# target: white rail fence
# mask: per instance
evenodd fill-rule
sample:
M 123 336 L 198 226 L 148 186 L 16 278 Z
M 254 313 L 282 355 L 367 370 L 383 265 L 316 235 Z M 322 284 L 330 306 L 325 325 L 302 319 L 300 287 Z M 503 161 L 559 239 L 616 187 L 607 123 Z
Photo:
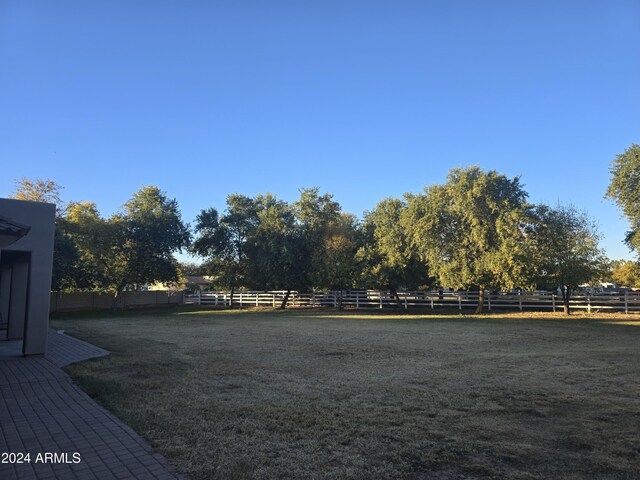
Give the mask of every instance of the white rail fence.
M 479 292 L 446 292 L 432 291 L 398 292 L 399 301 L 391 292 L 354 290 L 352 291 L 338 291 L 303 293 L 291 291 L 286 308 L 299 308 L 328 307 L 350 309 L 404 309 L 417 308 L 428 309 L 445 308 L 462 310 L 475 309 L 479 299 Z M 495 309 L 526 310 L 541 310 L 562 311 L 563 307 L 562 298 L 555 294 L 542 292 L 522 292 L 518 294 L 499 294 L 486 292 L 484 298 L 485 309 L 490 311 Z M 623 311 L 627 313 L 640 310 L 640 292 L 628 292 L 614 295 L 574 295 L 570 302 L 571 309 L 591 311 Z M 232 304 L 242 307 L 279 307 L 286 295 L 286 291 L 235 291 Z M 230 292 L 205 292 L 184 296 L 184 304 L 229 307 L 231 300 Z

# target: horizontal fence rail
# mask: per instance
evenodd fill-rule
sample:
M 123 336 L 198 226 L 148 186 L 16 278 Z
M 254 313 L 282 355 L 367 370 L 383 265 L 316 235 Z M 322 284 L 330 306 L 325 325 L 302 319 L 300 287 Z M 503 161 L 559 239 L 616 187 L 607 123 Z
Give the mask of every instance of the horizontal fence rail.
M 302 293 L 291 290 L 286 308 L 299 308 L 328 307 L 350 309 L 374 309 L 445 308 L 462 310 L 476 309 L 479 299 L 479 292 L 424 291 L 406 292 L 398 292 L 398 298 L 392 292 L 365 290 Z M 504 309 L 517 310 L 539 310 L 562 311 L 564 307 L 562 298 L 555 293 L 539 292 L 523 292 L 516 294 L 484 293 L 484 305 L 486 310 Z M 622 294 L 590 295 L 573 295 L 570 300 L 570 309 L 593 311 L 623 311 L 627 313 L 640 310 L 640 292 L 627 292 Z M 264 307 L 279 308 L 286 295 L 287 291 L 236 291 L 233 295 L 233 305 L 243 307 Z M 184 304 L 231 307 L 231 292 L 203 292 L 184 296 Z

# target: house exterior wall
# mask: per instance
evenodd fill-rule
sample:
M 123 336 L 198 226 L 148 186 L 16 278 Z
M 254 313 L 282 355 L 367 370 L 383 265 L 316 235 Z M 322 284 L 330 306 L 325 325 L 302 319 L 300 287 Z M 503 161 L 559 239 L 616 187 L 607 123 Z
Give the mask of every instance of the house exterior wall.
M 0 317 L 5 320 L 9 318 L 10 295 L 11 290 L 9 285 L 12 279 L 12 269 L 8 268 L 3 268 L 5 269 L 0 269 Z M 2 252 L 0 249 L 0 259 Z
M 0 260 L 5 252 L 25 252 L 30 255 L 30 263 L 19 262 L 12 266 L 10 272 L 4 271 L 0 272 L 0 277 L 3 281 L 0 285 L 0 306 L 4 311 L 8 306 L 9 332 L 10 338 L 23 338 L 23 353 L 28 354 L 45 354 L 48 328 L 55 227 L 55 205 L 51 204 L 0 198 L 0 215 L 31 227 L 28 234 L 9 246 L 0 250 Z M 11 275 L 12 281 L 8 284 L 6 280 Z M 13 289 L 9 285 L 13 285 L 17 288 Z M 28 292 L 26 287 L 28 281 Z
M 22 339 L 23 337 L 28 313 L 28 309 L 27 305 L 29 292 L 29 262 L 26 258 L 25 260 L 14 263 L 11 268 L 11 286 L 8 316 L 10 320 L 8 327 L 8 339 Z

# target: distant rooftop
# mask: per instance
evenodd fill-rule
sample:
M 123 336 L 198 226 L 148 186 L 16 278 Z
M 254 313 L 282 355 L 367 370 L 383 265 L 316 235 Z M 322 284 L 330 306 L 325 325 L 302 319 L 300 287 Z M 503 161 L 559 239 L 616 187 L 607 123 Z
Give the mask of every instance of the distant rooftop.
M 209 277 L 203 276 L 195 276 L 187 275 L 186 278 L 187 282 L 199 285 L 208 285 L 212 283 L 212 280 L 209 279 Z

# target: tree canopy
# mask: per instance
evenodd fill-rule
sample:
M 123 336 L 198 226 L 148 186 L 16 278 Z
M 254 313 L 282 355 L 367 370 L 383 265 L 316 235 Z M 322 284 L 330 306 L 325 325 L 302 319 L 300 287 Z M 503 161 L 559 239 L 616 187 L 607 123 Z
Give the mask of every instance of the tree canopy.
M 619 286 L 633 288 L 640 288 L 640 265 L 637 261 L 627 260 L 617 260 L 612 262 L 611 263 L 611 268 L 610 277 L 613 282 Z
M 191 248 L 192 252 L 206 259 L 207 268 L 217 284 L 230 288 L 232 293 L 239 286 L 246 285 L 248 280 L 248 244 L 251 236 L 258 224 L 258 214 L 259 206 L 255 200 L 244 195 L 232 194 L 227 197 L 227 208 L 225 214 L 220 216 L 215 208 L 204 209 L 197 217 L 195 227 L 196 237 Z
M 104 218 L 93 202 L 70 202 L 57 212 L 53 283 L 56 288 L 109 290 L 115 293 L 150 284 L 179 282 L 181 269 L 173 255 L 185 249 L 204 260 L 203 265 L 183 267 L 210 276 L 215 286 L 232 290 L 247 288 L 258 290 L 342 290 L 356 288 L 389 289 L 399 302 L 398 290 L 433 286 L 480 291 L 479 313 L 485 290 L 539 287 L 551 288 L 562 287 L 566 305 L 574 288 L 603 274 L 604 255 L 599 246 L 599 232 L 588 216 L 572 207 L 531 206 L 518 177 L 510 178 L 497 172 L 470 167 L 452 169 L 443 184 L 429 186 L 420 194 L 405 194 L 403 199 L 385 198 L 361 220 L 345 212 L 330 193 L 321 193 L 319 187 L 301 189 L 298 200 L 288 203 L 269 193 L 252 197 L 240 194 L 228 195 L 223 214 L 214 208 L 202 209 L 194 225 L 195 240 L 192 244 L 190 226 L 183 221 L 176 201 L 154 186 L 141 187 L 123 206 L 120 212 Z M 612 182 L 607 194 L 617 200 L 632 223 L 628 241 L 633 247 L 640 222 L 638 198 L 640 147 L 634 145 L 614 161 Z M 60 186 L 52 180 L 20 180 L 13 198 L 61 203 Z M 610 274 L 635 286 L 636 263 L 619 263 Z M 281 306 L 286 306 L 288 293 Z
M 191 248 L 192 252 L 204 258 L 212 276 L 222 285 L 232 290 L 242 286 L 257 289 L 305 290 L 312 287 L 325 288 L 342 288 L 353 281 L 356 226 L 354 217 L 340 213 L 340 206 L 328 194 L 320 195 L 318 188 L 301 190 L 300 200 L 290 205 L 270 194 L 258 195 L 253 198 L 235 194 L 227 197 L 227 208 L 221 217 L 215 208 L 205 209 L 198 215 L 195 227 L 196 237 Z M 288 294 L 281 307 L 286 307 Z
M 630 224 L 630 229 L 627 234 L 625 241 L 627 245 L 637 251 L 640 251 L 640 145 L 633 144 L 621 154 L 617 155 L 610 168 L 611 178 L 610 184 L 606 193 L 606 197 L 614 200 L 621 209 L 628 220 Z
M 15 190 L 9 197 L 19 200 L 52 203 L 56 205 L 59 215 L 64 209 L 61 197 L 61 191 L 63 187 L 53 180 L 47 179 L 37 179 L 31 180 L 25 177 L 15 181 Z
M 396 295 L 396 300 L 400 301 L 396 291 L 400 288 L 415 289 L 430 283 L 427 264 L 418 254 L 416 249 L 412 248 L 408 234 L 410 223 L 409 214 L 406 201 L 392 198 L 388 198 L 379 202 L 373 211 L 366 214 L 362 227 L 363 244 L 359 249 L 356 257 L 360 265 L 361 283 L 368 288 L 383 289 L 388 289 Z
M 324 230 L 321 234 L 319 243 L 314 257 L 315 261 L 312 272 L 312 281 L 315 288 L 323 289 L 338 290 L 350 289 L 356 286 L 358 276 L 357 265 L 354 259 L 356 253 L 360 245 L 357 219 L 352 214 L 341 213 L 326 224 Z
M 80 261 L 80 255 L 68 229 L 68 223 L 64 218 L 66 210 L 61 198 L 62 186 L 50 179 L 29 179 L 25 177 L 15 181 L 15 189 L 10 198 L 26 201 L 52 203 L 56 205 L 55 233 L 52 282 L 52 289 L 57 290 L 86 288 L 91 285 L 87 278 L 87 273 Z
M 300 229 L 303 253 L 300 259 L 302 271 L 308 285 L 313 288 L 328 288 L 335 281 L 335 265 L 330 264 L 330 257 L 340 256 L 340 252 L 345 250 L 349 234 L 345 231 L 349 229 L 348 220 L 341 218 L 341 208 L 338 202 L 334 201 L 332 194 L 321 194 L 318 187 L 300 189 L 300 198 L 292 204 L 296 220 Z
M 536 207 L 535 218 L 529 237 L 533 245 L 531 263 L 537 266 L 537 282 L 542 285 L 553 287 L 559 286 L 562 290 L 565 312 L 570 313 L 570 299 L 572 291 L 581 284 L 589 282 L 604 274 L 607 264 L 607 259 L 599 245 L 600 236 L 596 224 L 584 213 L 571 206 L 559 206 L 552 208 L 545 205 Z
M 477 312 L 482 312 L 484 289 L 524 287 L 530 280 L 526 239 L 523 228 L 529 220 L 530 207 L 526 201 L 527 194 L 520 184 L 519 178 L 510 179 L 494 171 L 486 172 L 477 167 L 451 170 L 445 184 L 428 187 L 424 194 L 409 197 L 409 232 L 411 244 L 429 266 L 441 285 L 457 289 L 477 288 L 481 294 Z
M 304 290 L 308 288 L 308 281 L 304 273 L 300 260 L 303 253 L 302 232 L 296 221 L 293 208 L 285 202 L 277 199 L 271 195 L 257 197 L 257 202 L 260 206 L 258 214 L 258 223 L 250 239 L 248 247 L 249 266 L 248 283 L 253 288 L 261 290 L 291 290 L 295 289 Z
M 176 199 L 170 199 L 156 186 L 147 186 L 134 193 L 131 199 L 124 204 L 122 214 L 114 216 L 110 221 L 116 224 L 120 223 L 124 229 L 126 241 L 122 247 L 125 258 L 128 282 L 140 285 L 155 283 L 168 283 L 177 282 L 180 277 L 174 254 L 189 247 L 191 237 L 188 225 L 182 220 Z
M 61 221 L 63 239 L 73 245 L 75 257 L 74 268 L 65 275 L 64 280 L 59 282 L 60 287 L 92 288 L 110 291 L 117 296 L 124 288 L 137 288 L 147 284 L 176 282 L 180 278 L 174 254 L 187 247 L 190 241 L 189 226 L 182 221 L 176 200 L 170 199 L 157 187 L 149 186 L 140 189 L 124 204 L 122 212 L 107 218 L 102 217 L 94 202 L 70 202 Z

